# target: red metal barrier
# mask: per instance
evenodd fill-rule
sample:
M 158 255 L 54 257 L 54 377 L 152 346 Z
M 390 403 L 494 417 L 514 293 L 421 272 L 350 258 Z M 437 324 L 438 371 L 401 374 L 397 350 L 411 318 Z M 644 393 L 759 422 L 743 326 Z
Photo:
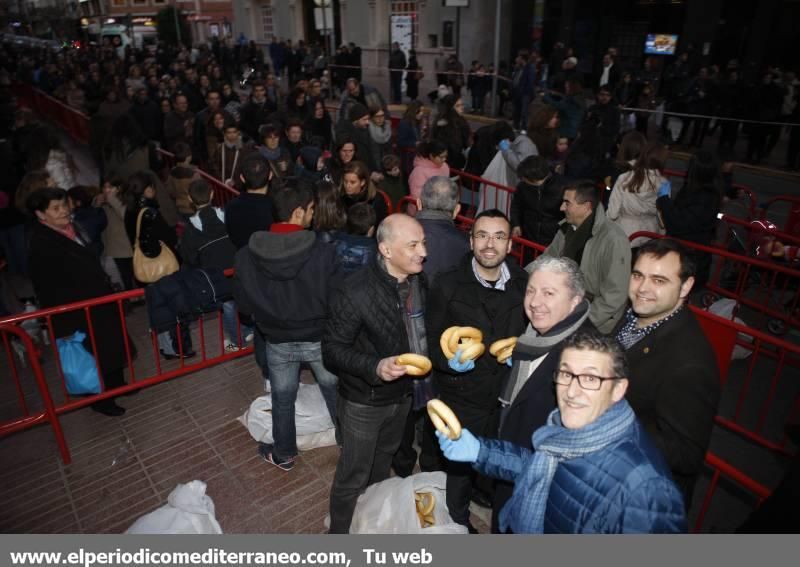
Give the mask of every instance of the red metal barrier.
M 148 339 L 132 348 L 137 337 L 129 334 L 126 316 L 130 306 L 129 300 L 144 297 L 144 289 L 137 289 L 70 304 L 2 318 L 0 324 L 12 378 L 15 382 L 20 416 L 0 422 L 0 437 L 32 426 L 45 420 L 52 423 L 65 463 L 69 463 L 69 452 L 55 416 L 105 399 L 181 376 L 252 353 L 252 346 L 233 352 L 227 352 L 224 345 L 222 311 L 199 316 L 198 321 L 188 324 L 196 354 L 194 361 L 182 357 L 186 347 L 181 338 L 180 325 L 176 325 L 179 358 L 162 362 L 155 331 L 150 330 Z M 93 311 L 104 306 L 115 306 L 123 323 L 121 330 L 125 346 L 127 385 L 107 390 L 103 382 L 102 372 L 96 358 L 102 389 L 100 394 L 76 398 L 70 396 L 67 391 L 53 328 L 53 317 L 81 310 L 86 318 L 86 330 L 93 352 L 97 352 L 96 336 L 92 323 Z M 37 381 L 41 378 L 39 388 L 44 407 L 37 410 L 31 410 L 28 396 L 19 381 L 17 366 L 14 362 L 12 348 L 5 333 L 14 334 L 24 345 L 25 361 L 30 363 Z M 29 320 L 47 336 L 51 348 L 38 351 L 33 347 L 30 338 L 20 325 Z M 42 373 L 40 359 L 45 368 L 46 374 Z
M 0 334 L 8 361 L 8 365 L 14 385 L 20 410 L 22 415 L 17 419 L 0 421 L 0 437 L 28 428 L 43 422 L 50 422 L 63 462 L 68 465 L 71 461 L 71 457 L 58 416 L 57 411 L 50 396 L 47 383 L 37 356 L 35 347 L 28 333 L 21 327 L 11 324 L 0 324 Z M 26 400 L 23 383 L 21 379 L 19 366 L 14 357 L 14 353 L 18 353 L 22 360 L 30 361 L 30 368 L 32 376 L 44 407 L 39 411 L 32 411 Z
M 759 327 L 764 327 L 774 334 L 783 334 L 790 328 L 800 328 L 800 270 L 794 268 L 790 265 L 741 255 L 716 247 L 702 245 L 692 242 L 681 240 L 684 245 L 694 251 L 708 254 L 712 257 L 711 274 L 705 288 L 712 294 L 707 297 L 706 303 L 714 302 L 715 296 L 734 299 L 739 306 L 745 306 L 753 311 L 754 316 L 749 323 Z M 637 237 L 664 238 L 664 235 L 647 232 L 637 232 L 629 236 L 630 241 Z M 735 311 L 730 317 L 737 315 Z
M 721 410 L 715 418 L 716 425 L 737 435 L 743 443 L 774 456 L 787 457 L 792 455 L 784 429 L 784 425 L 796 422 L 800 405 L 798 378 L 800 374 L 800 346 L 779 339 L 751 328 L 716 316 L 698 308 L 691 307 L 716 352 L 722 374 L 723 397 L 735 403 L 731 411 Z M 706 454 L 706 463 L 713 471 L 693 530 L 700 530 L 719 484 L 720 478 L 725 477 L 753 495 L 757 504 L 769 495 L 770 489 L 756 481 L 741 468 L 732 465 L 713 452 Z M 736 360 L 731 360 L 735 348 L 739 349 Z
M 451 176 L 458 176 L 460 184 L 462 188 L 467 189 L 470 197 L 469 204 L 470 210 L 479 212 L 488 209 L 496 208 L 510 216 L 510 210 L 512 195 L 516 192 L 516 188 L 494 182 L 468 173 L 460 170 L 451 168 Z
M 77 142 L 83 144 L 89 144 L 89 116 L 69 106 L 55 98 L 29 85 L 17 84 L 12 88 L 16 98 L 29 106 L 38 114 L 54 122 L 65 131 Z

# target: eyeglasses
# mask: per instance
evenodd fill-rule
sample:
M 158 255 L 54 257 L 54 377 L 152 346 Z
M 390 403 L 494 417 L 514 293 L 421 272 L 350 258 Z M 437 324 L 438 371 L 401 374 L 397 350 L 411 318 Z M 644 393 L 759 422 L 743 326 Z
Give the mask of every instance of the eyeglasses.
M 619 378 L 615 376 L 609 377 L 603 377 L 590 374 L 575 374 L 565 370 L 556 370 L 554 373 L 554 383 L 565 386 L 570 386 L 573 380 L 577 378 L 581 388 L 585 390 L 596 391 L 600 389 L 603 382 L 609 380 L 614 380 Z
M 479 242 L 486 242 L 487 240 L 491 240 L 500 243 L 502 243 L 509 239 L 509 235 L 502 233 L 497 233 L 492 235 L 486 232 L 480 231 L 482 232 L 473 233 L 472 237 Z

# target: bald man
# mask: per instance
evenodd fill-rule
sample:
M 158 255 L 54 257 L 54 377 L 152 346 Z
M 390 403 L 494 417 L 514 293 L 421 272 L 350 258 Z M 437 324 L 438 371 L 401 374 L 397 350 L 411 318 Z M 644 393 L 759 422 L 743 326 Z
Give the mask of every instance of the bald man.
M 422 268 L 426 256 L 425 235 L 422 227 L 413 217 L 395 213 L 383 220 L 377 229 L 378 254 L 373 262 L 346 278 L 332 300 L 329 317 L 322 344 L 324 361 L 339 378 L 339 395 L 337 409 L 342 447 L 330 495 L 330 533 L 348 533 L 358 495 L 368 486 L 389 477 L 392 458 L 400 443 L 405 422 L 412 403 L 412 381 L 406 377 L 406 367 L 395 364 L 396 357 L 407 352 L 428 355 L 424 317 L 426 285 Z

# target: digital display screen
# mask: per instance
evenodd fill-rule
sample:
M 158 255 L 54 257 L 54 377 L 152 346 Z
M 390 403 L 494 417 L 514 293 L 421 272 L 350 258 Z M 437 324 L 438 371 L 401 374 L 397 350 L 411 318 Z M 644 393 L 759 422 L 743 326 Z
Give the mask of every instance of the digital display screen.
M 675 54 L 678 41 L 678 35 L 662 34 L 647 34 L 644 53 L 648 54 L 663 55 L 673 55 Z

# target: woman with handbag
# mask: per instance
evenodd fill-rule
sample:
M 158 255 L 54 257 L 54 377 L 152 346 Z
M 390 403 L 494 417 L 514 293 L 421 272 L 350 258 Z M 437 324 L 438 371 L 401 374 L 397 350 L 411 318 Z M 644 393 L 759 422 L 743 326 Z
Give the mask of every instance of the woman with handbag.
M 150 284 L 178 270 L 180 265 L 176 255 L 177 239 L 175 231 L 169 227 L 159 211 L 159 203 L 156 197 L 156 189 L 148 171 L 140 171 L 131 176 L 124 187 L 127 204 L 125 219 L 126 230 L 133 249 L 133 266 L 135 279 L 142 284 Z M 185 359 L 194 356 L 188 328 L 184 325 L 180 325 L 181 334 L 180 345 L 175 329 L 158 333 L 158 339 L 161 354 L 168 360 L 178 358 L 181 351 Z
M 47 187 L 30 194 L 26 202 L 28 210 L 36 220 L 31 227 L 29 245 L 29 257 L 30 275 L 40 307 L 47 308 L 99 297 L 115 293 L 95 252 L 87 247 L 87 240 L 72 222 L 66 190 Z M 106 390 L 124 386 L 124 370 L 127 364 L 124 342 L 123 325 L 116 302 L 90 308 L 91 321 L 96 347 L 96 356 Z M 92 345 L 86 315 L 82 309 L 52 316 L 54 338 L 68 337 L 80 330 L 86 335 L 82 345 L 91 353 Z M 114 397 L 92 404 L 92 409 L 107 416 L 122 416 L 126 409 L 116 404 Z

